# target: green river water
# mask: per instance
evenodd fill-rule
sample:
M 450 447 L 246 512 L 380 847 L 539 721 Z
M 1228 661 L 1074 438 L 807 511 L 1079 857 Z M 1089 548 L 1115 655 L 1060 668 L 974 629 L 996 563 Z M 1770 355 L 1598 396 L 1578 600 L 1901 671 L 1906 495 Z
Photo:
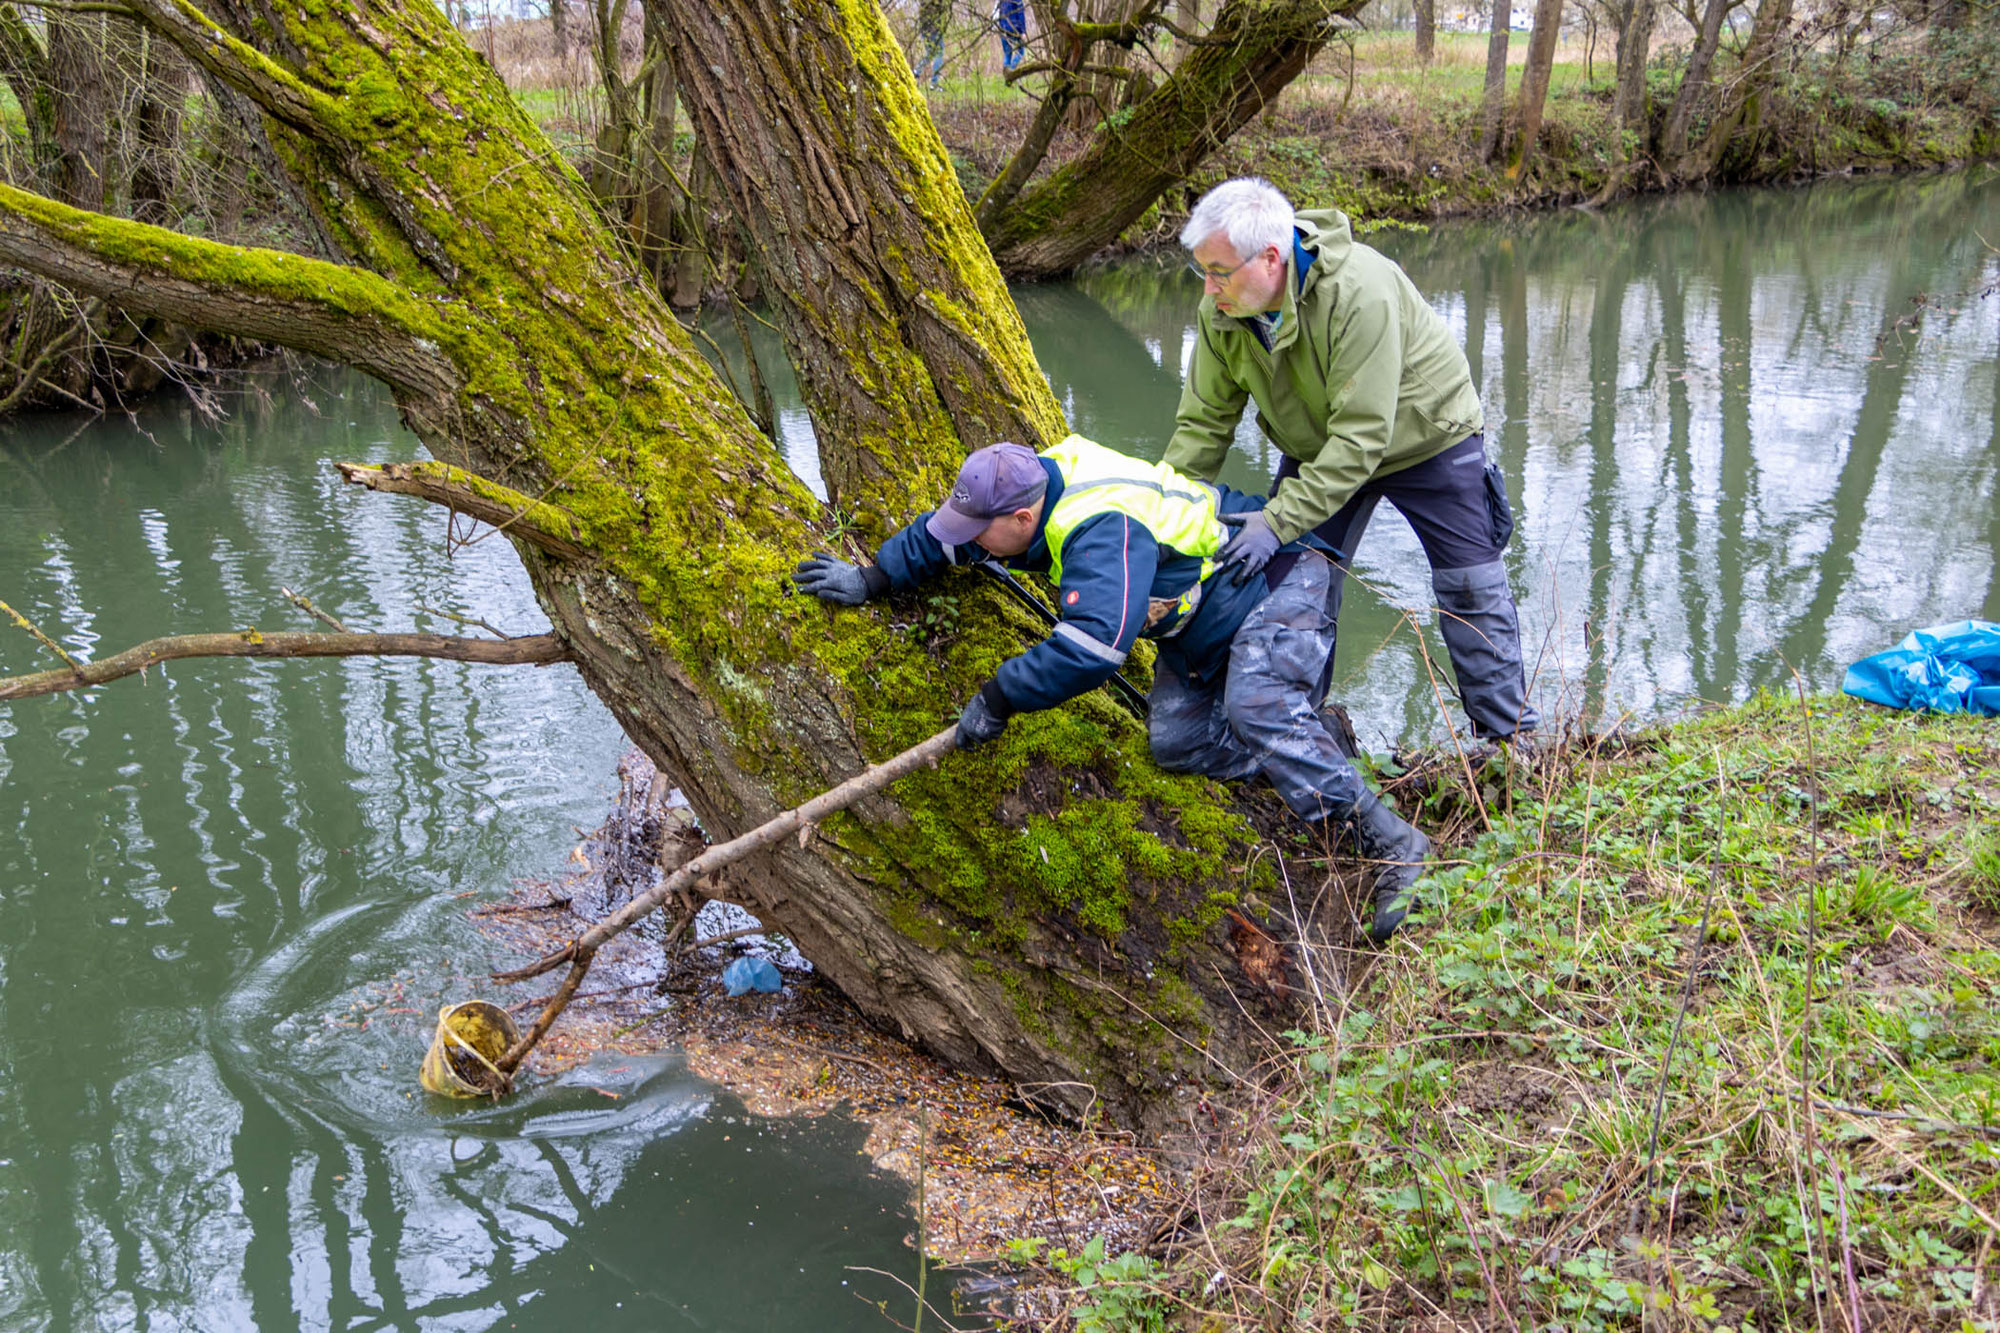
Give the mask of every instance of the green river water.
M 605 1061 L 494 1108 L 445 1107 L 414 1090 L 430 1013 L 502 959 L 466 925 L 465 910 L 523 878 L 552 877 L 613 794 L 621 734 L 571 670 L 358 660 L 284 663 L 188 662 L 91 692 L 0 705 L 0 1329 L 889 1329 L 871 1303 L 896 1291 L 862 1266 L 914 1273 L 904 1189 L 870 1170 L 851 1122 L 762 1122 L 669 1059 Z M 1467 341 L 1522 524 L 1509 554 L 1544 713 L 1654 716 L 1791 679 L 1833 688 L 1845 663 L 1931 621 L 2000 613 L 2000 297 L 1985 294 L 2000 277 L 2000 177 L 1978 172 L 1644 202 L 1625 208 L 1377 235 Z M 131 419 L 40 418 L 0 424 L 0 596 L 82 658 L 176 631 L 311 627 L 278 591 L 294 587 L 357 628 L 454 630 L 453 614 L 524 633 L 544 623 L 504 542 L 447 543 L 444 518 L 424 505 L 344 488 L 329 464 L 417 457 L 383 393 L 360 377 L 328 371 L 269 379 L 218 426 L 165 399 Z M 1018 293 L 1039 354 L 1077 429 L 1115 447 L 1157 455 L 1169 429 L 1198 284 L 1172 262 L 1141 262 Z M 1409 530 L 1385 507 L 1360 551 L 1335 683 L 1369 745 L 1434 735 L 1442 722 L 1404 608 L 1428 604 L 1428 576 Z M 0 628 L 0 675 L 46 669 L 53 659 L 25 633 Z M 1227 480 L 1260 486 L 1273 460 L 1248 425 Z M 804 413 L 781 399 L 784 442 L 800 472 L 816 477 Z

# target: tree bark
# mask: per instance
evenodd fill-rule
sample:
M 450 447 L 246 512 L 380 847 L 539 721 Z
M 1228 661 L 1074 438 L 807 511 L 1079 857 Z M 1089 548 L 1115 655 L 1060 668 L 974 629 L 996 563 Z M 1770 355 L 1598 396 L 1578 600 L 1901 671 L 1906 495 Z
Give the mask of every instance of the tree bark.
M 1616 86 L 1615 103 L 1618 122 L 1625 134 L 1625 157 L 1645 156 L 1650 150 L 1646 87 L 1646 67 L 1648 63 L 1653 22 L 1657 0 L 1628 0 L 1628 6 L 1621 16 L 1616 57 Z
M 1728 84 L 1718 101 L 1707 131 L 1698 145 L 1684 151 L 1677 169 L 1706 178 L 1719 173 L 1726 154 L 1739 153 L 1746 159 L 1754 158 L 1761 122 L 1764 96 L 1776 80 L 1779 62 L 1792 35 L 1793 0 L 1760 0 L 1748 42 Z
M 1415 35 L 1415 58 L 1420 65 L 1429 66 L 1435 60 L 1436 0 L 1413 0 Z
M 857 18 L 832 0 L 796 0 L 786 15 L 774 14 L 765 0 L 666 0 L 674 63 L 688 74 L 683 96 L 736 217 L 756 252 L 819 443 L 821 468 L 833 503 L 850 511 L 878 539 L 936 499 L 936 480 L 908 464 L 955 470 L 960 451 L 1007 438 L 1041 448 L 1064 435 L 1061 412 L 1037 367 L 1018 315 L 982 246 L 956 179 L 912 81 L 903 75 L 890 29 L 871 5 Z
M 55 129 L 57 92 L 48 54 L 40 37 L 13 4 L 0 4 L 0 72 L 21 110 L 29 137 L 30 160 L 38 179 L 51 172 L 60 154 Z
M 1554 56 L 1563 16 L 1563 0 L 1537 0 L 1532 34 L 1525 62 L 1517 112 L 1517 134 L 1511 174 L 1519 175 L 1535 153 L 1551 78 Z
M 1482 128 L 1479 152 L 1482 162 L 1492 162 L 1500 149 L 1504 116 L 1506 70 L 1511 36 L 1511 0 L 1492 0 L 1491 24 L 1482 103 Z
M 1330 39 L 1339 21 L 1361 9 L 1361 0 L 1225 0 L 1203 44 L 1192 47 L 1169 78 L 1134 108 L 1128 122 L 1100 126 L 1082 153 L 1023 191 L 982 230 L 1003 271 L 1016 278 L 1041 279 L 1064 275 L 1113 242 L 1168 189 L 1181 182 L 1219 145 L 1266 107 Z
M 1087 133 L 1126 101 L 1126 79 L 1122 77 L 1130 68 L 1130 49 L 1088 42 L 1090 70 L 1079 74 L 1070 103 L 1069 128 L 1078 133 Z M 1129 11 L 1145 7 L 1149 0 L 1074 0 L 1079 25 L 1121 25 L 1129 16 Z
M 12 190 L 0 195 L 0 259 L 117 297 L 139 311 L 259 328 L 379 375 L 452 483 L 516 513 L 544 505 L 585 554 L 569 557 L 509 528 L 540 602 L 583 677 L 722 842 L 938 731 L 993 668 L 1040 631 L 977 583 L 946 583 L 957 631 L 928 640 L 899 622 L 895 603 L 842 613 L 790 594 L 785 576 L 799 555 L 844 538 L 701 358 L 581 186 L 438 11 L 423 0 L 266 9 L 264 22 L 231 31 L 181 0 L 135 0 L 146 21 L 269 116 L 335 236 L 372 270 L 223 245 L 86 214 Z M 1247 826 L 1211 784 L 1159 773 L 1132 718 L 1101 694 L 1018 719 L 995 745 L 949 761 L 731 869 L 726 891 L 791 938 L 866 1014 L 952 1060 L 1005 1075 L 1037 1101 L 1130 1123 L 1162 1118 L 1177 1093 L 1250 1064 L 1263 1028 L 1286 1026 L 1291 1000 L 1246 972 L 1223 922 L 1277 882 Z M 796 4 L 783 16 L 737 8 L 675 6 L 677 70 L 704 137 L 746 177 L 731 181 L 780 310 L 843 502 L 878 530 L 937 496 L 965 447 L 1009 433 L 1035 442 L 1062 426 L 880 10 L 843 0 Z M 768 61 L 752 70 L 730 41 Z
M 1695 112 L 1712 90 L 1711 70 L 1727 15 L 1736 8 L 1741 0 L 1707 0 L 1680 87 L 1668 115 L 1660 139 L 1660 157 L 1666 174 L 1677 174 L 1677 166 L 1688 151 L 1690 129 Z

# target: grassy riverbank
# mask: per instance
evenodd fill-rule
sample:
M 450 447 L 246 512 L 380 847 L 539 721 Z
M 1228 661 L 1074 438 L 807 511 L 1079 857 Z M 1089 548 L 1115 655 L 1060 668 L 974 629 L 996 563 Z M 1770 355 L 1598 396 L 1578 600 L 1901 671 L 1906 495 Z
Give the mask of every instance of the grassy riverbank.
M 1218 1121 L 1177 1239 L 1160 1255 L 1098 1265 L 1065 1258 L 1085 1328 L 1994 1328 L 2000 1305 L 2000 722 L 1896 714 L 1840 698 L 1762 698 L 1541 770 L 1514 786 L 1513 809 L 1481 816 L 1453 798 L 1423 817 L 1459 819 L 1472 836 L 1428 887 L 1425 915 L 1378 958 L 1327 955 L 1314 970 L 1320 998 L 1273 1068 L 1245 1079 L 1245 1118 Z

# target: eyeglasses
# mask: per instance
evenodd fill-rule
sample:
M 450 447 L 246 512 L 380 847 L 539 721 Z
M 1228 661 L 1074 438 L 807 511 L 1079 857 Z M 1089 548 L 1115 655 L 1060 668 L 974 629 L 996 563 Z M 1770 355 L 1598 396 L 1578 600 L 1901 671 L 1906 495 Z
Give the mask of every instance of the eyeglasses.
M 1213 281 L 1219 284 L 1228 280 L 1257 256 L 1253 256 L 1243 260 L 1237 265 L 1227 269 L 1211 269 L 1194 260 L 1187 261 L 1187 268 L 1205 281 Z

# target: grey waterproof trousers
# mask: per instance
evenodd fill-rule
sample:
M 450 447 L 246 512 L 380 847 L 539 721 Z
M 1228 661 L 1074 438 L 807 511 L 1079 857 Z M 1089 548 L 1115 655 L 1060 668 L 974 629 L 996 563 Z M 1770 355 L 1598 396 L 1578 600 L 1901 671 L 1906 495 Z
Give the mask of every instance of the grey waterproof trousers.
M 1196 687 L 1185 678 L 1180 659 L 1168 645 L 1160 654 L 1149 699 L 1149 741 L 1156 763 L 1171 771 L 1200 773 L 1219 780 L 1240 780 L 1262 773 L 1296 814 L 1309 821 L 1348 815 L 1364 787 L 1319 713 L 1324 691 L 1324 670 L 1333 646 L 1333 624 L 1327 612 L 1335 568 L 1324 555 L 1306 551 L 1257 607 L 1250 612 L 1232 639 L 1227 667 L 1220 677 Z
M 1380 500 L 1387 499 L 1411 523 L 1431 565 L 1440 634 L 1448 651 L 1461 700 L 1476 737 L 1504 738 L 1537 725 L 1539 716 L 1527 699 L 1516 606 L 1501 555 L 1513 522 L 1502 481 L 1486 461 L 1483 435 L 1477 433 L 1430 460 L 1368 482 L 1314 533 L 1342 554 L 1329 597 L 1328 614 L 1337 625 L 1345 571 Z M 1273 482 L 1273 494 L 1299 467 L 1288 456 Z M 1331 650 L 1324 669 L 1331 679 Z

